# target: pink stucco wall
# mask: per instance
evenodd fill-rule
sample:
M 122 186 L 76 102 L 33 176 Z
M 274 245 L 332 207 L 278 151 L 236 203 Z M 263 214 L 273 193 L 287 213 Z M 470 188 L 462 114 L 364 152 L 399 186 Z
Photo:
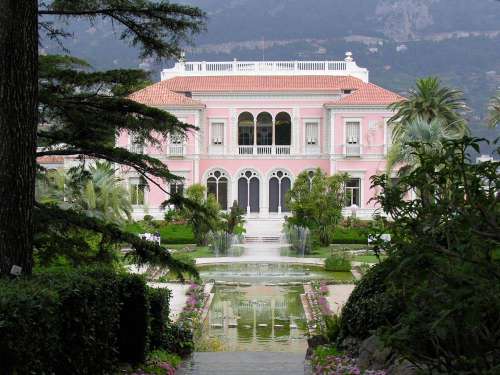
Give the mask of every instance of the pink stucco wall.
M 370 209 L 374 207 L 374 203 L 369 201 L 376 194 L 370 187 L 370 176 L 385 171 L 385 157 L 387 138 L 384 121 L 391 116 L 389 112 L 382 108 L 378 111 L 373 110 L 345 111 L 333 109 L 333 115 L 324 106 L 324 99 L 304 100 L 262 100 L 256 101 L 211 99 L 205 101 L 206 108 L 177 114 L 173 108 L 172 113 L 185 122 L 202 126 L 199 133 L 189 132 L 186 141 L 184 157 L 168 158 L 168 142 L 162 139 L 160 147 L 147 147 L 147 152 L 164 160 L 172 173 L 176 173 L 185 177 L 185 185 L 196 183 L 205 183 L 207 173 L 217 168 L 223 169 L 232 181 L 237 181 L 239 172 L 246 168 L 257 170 L 263 189 L 267 186 L 270 173 L 275 169 L 280 168 L 290 173 L 293 180 L 298 174 L 307 169 L 320 168 L 327 173 L 346 172 L 362 181 L 362 208 Z M 296 144 L 295 154 L 287 156 L 243 156 L 230 153 L 238 147 L 228 147 L 234 141 L 237 128 L 234 116 L 246 111 L 252 113 L 255 117 L 262 112 L 269 112 L 273 117 L 281 111 L 289 113 L 292 118 L 292 127 L 298 127 L 296 134 L 299 141 L 292 139 L 292 144 Z M 359 119 L 361 123 L 361 142 L 362 152 L 361 157 L 351 158 L 344 157 L 345 131 L 345 122 L 350 119 Z M 316 157 L 304 154 L 305 122 L 312 119 L 319 122 L 320 146 L 321 154 Z M 225 124 L 225 152 L 223 156 L 209 154 L 211 140 L 209 126 L 211 120 L 216 121 L 222 120 Z M 146 198 L 149 207 L 157 207 L 167 198 L 167 194 L 156 186 L 151 185 Z M 128 134 L 120 134 L 117 143 L 123 147 L 128 147 Z M 163 188 L 168 191 L 169 187 L 159 181 Z M 334 137 L 325 136 L 331 131 Z M 199 142 L 198 151 L 196 154 L 196 142 Z M 330 142 L 333 138 L 333 145 L 330 149 Z

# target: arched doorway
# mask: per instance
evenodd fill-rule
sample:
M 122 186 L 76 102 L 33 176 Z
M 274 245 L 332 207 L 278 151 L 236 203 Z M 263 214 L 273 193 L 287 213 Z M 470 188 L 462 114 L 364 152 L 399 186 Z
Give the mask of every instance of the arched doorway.
M 271 115 L 267 112 L 261 112 L 257 117 L 256 127 L 257 129 L 257 145 L 269 146 L 273 144 L 272 140 L 273 136 L 273 120 Z
M 247 213 L 258 213 L 260 210 L 260 186 L 259 179 L 256 172 L 248 170 L 241 173 L 238 182 L 238 203 L 241 208 L 247 211 Z
M 222 210 L 228 210 L 228 179 L 225 172 L 219 170 L 215 170 L 217 171 L 210 172 L 207 179 L 207 194 L 212 194 L 217 200 Z
M 252 114 L 248 112 L 244 112 L 239 115 L 238 120 L 238 145 L 249 146 L 254 144 L 254 118 Z
M 274 172 L 273 172 L 269 181 L 269 212 L 274 212 L 278 213 L 285 212 L 290 212 L 286 204 L 286 194 L 291 188 L 291 180 L 288 172 L 279 170 Z
M 275 145 L 282 145 L 291 146 L 291 118 L 289 114 L 285 112 L 281 112 L 276 115 L 275 122 Z

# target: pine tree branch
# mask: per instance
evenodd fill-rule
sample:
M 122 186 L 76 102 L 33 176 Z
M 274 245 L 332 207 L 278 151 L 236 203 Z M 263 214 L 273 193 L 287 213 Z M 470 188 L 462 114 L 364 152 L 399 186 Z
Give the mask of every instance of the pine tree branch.
M 53 205 L 44 204 L 39 202 L 35 202 L 35 213 L 40 232 L 48 231 L 50 228 L 57 228 L 62 231 L 72 228 L 77 228 L 84 229 L 103 234 L 105 236 L 114 243 L 127 243 L 131 245 L 134 252 L 133 256 L 139 264 L 149 264 L 168 267 L 170 271 L 176 274 L 182 279 L 184 273 L 188 273 L 198 278 L 198 272 L 194 266 L 180 261 L 173 258 L 167 250 L 153 242 L 143 240 L 136 235 L 125 232 L 121 230 L 116 226 L 112 224 L 107 224 L 95 218 L 90 217 L 72 210 L 65 210 Z

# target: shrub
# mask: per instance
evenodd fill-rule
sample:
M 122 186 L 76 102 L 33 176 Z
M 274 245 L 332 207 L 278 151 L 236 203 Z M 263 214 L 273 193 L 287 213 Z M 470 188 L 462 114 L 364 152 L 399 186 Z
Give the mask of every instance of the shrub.
M 112 373 L 119 359 L 134 364 L 144 361 L 147 355 L 149 327 L 149 302 L 145 282 L 141 277 L 134 275 L 121 275 L 109 268 L 96 267 L 76 269 L 60 268 L 45 269 L 29 278 L 17 280 L 0 280 L 0 353 L 2 373 L 9 374 L 13 373 L 22 374 L 34 373 L 45 374 L 97 374 Z
M 364 227 L 349 227 L 347 228 L 339 227 L 335 229 L 331 243 L 342 244 L 367 244 L 368 238 L 368 229 Z
M 342 311 L 340 327 L 340 338 L 353 337 L 360 339 L 364 339 L 370 336 L 372 331 L 384 325 L 393 323 L 402 310 L 401 300 L 391 293 L 386 286 L 385 281 L 388 276 L 393 270 L 395 266 L 393 259 L 390 258 L 372 267 L 361 280 L 351 294 L 347 302 Z
M 192 352 L 194 348 L 193 335 L 191 328 L 181 323 L 171 323 L 167 328 L 166 334 L 165 345 L 164 349 L 171 353 L 184 357 Z
M 170 323 L 169 318 L 169 301 L 171 297 L 171 292 L 167 289 L 163 289 L 149 288 L 150 314 L 150 348 L 153 350 L 165 347 L 167 340 L 167 328 Z
M 326 258 L 325 263 L 325 270 L 329 271 L 344 272 L 349 272 L 351 269 L 351 263 L 347 255 L 339 253 L 335 253 Z
M 149 309 L 148 288 L 142 276 L 126 274 L 121 276 L 120 289 L 121 308 L 120 319 L 120 329 L 118 335 L 120 360 L 132 364 L 138 364 L 145 361 L 148 349 L 149 329 Z
M 95 268 L 75 271 L 61 269 L 47 271 L 24 280 L 0 281 L 0 357 L 2 361 L 2 370 L 6 373 L 52 373 L 97 374 L 111 372 L 117 361 L 117 334 L 119 327 L 120 300 L 119 295 L 119 279 L 112 270 Z

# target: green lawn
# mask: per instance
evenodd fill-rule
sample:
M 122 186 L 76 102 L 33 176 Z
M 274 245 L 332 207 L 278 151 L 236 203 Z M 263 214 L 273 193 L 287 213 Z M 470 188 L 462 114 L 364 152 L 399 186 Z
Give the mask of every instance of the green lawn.
M 333 252 L 352 250 L 360 250 L 369 249 L 370 247 L 366 245 L 354 244 L 333 244 L 328 247 L 320 247 L 313 250 L 311 254 L 306 255 L 306 257 L 321 258 L 325 258 L 329 256 Z
M 162 244 L 191 244 L 195 242 L 193 232 L 190 226 L 185 224 L 159 224 L 158 228 L 147 226 L 140 222 L 136 222 L 131 224 L 126 225 L 125 229 L 127 232 L 137 234 L 147 232 L 153 233 L 157 231 L 160 233 L 161 240 Z
M 354 256 L 352 259 L 352 261 L 354 261 L 366 263 L 370 263 L 370 264 L 374 263 L 378 263 L 378 260 L 376 256 L 374 255 L 357 255 L 359 256 Z M 382 260 L 388 257 L 383 255 L 379 258 Z

